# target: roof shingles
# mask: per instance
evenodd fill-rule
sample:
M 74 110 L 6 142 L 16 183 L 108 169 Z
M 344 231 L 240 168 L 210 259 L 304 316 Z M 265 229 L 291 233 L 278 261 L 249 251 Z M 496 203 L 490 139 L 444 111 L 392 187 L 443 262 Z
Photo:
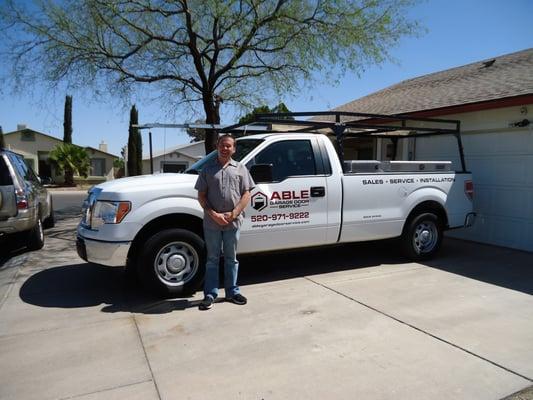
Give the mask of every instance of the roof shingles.
M 516 96 L 533 94 L 533 48 L 450 69 L 403 81 L 397 84 L 335 108 L 334 111 L 339 111 L 384 114 L 393 114 L 415 112 L 493 100 Z M 491 65 L 490 60 L 495 60 Z

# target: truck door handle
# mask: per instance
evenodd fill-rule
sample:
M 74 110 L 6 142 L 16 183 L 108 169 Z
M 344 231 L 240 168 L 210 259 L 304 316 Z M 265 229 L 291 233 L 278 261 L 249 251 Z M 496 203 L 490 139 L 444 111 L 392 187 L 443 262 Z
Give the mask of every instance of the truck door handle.
M 311 187 L 310 189 L 310 193 L 311 197 L 324 197 L 325 195 L 325 187 L 321 186 L 317 187 Z

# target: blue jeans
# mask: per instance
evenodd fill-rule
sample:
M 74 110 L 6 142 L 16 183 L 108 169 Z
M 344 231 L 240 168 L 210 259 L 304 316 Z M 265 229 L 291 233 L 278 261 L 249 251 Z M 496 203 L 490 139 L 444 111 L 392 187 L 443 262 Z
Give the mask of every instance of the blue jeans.
M 224 255 L 224 285 L 226 297 L 232 297 L 240 292 L 237 282 L 238 268 L 238 261 L 236 257 L 237 246 L 239 238 L 239 230 L 235 229 L 222 231 L 209 229 L 204 227 L 204 237 L 206 245 L 207 253 L 206 272 L 204 288 L 204 296 L 211 295 L 214 299 L 218 297 L 219 275 L 219 263 L 222 248 Z

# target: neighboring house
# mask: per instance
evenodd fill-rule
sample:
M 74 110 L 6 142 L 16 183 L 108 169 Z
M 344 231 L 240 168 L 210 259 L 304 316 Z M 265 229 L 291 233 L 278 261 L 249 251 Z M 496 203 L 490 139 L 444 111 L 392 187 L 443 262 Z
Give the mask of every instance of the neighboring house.
M 58 144 L 62 144 L 63 141 L 55 137 L 27 128 L 23 125 L 19 125 L 16 131 L 5 133 L 4 137 L 7 148 L 12 150 L 22 155 L 29 164 L 41 178 L 52 178 L 53 182 L 60 183 L 64 182 L 64 177 L 63 173 L 58 173 L 49 160 L 49 154 Z M 100 182 L 114 178 L 114 172 L 113 163 L 118 157 L 107 152 L 107 145 L 102 142 L 99 149 L 89 147 L 85 147 L 90 158 L 91 166 L 87 180 L 92 183 Z
M 533 251 L 533 48 L 522 51 L 407 80 L 333 109 L 339 111 L 384 114 L 409 114 L 413 116 L 460 120 L 467 169 L 473 173 L 475 185 L 475 206 L 478 216 L 474 227 L 454 232 L 449 235 L 476 241 L 529 251 Z M 444 136 L 414 139 L 397 150 L 397 159 L 433 160 L 444 159 L 452 160 L 459 167 L 457 144 L 453 137 Z M 384 159 L 391 158 L 390 144 L 381 139 L 375 144 L 368 140 L 356 140 L 347 145 L 351 158 Z
M 153 173 L 170 172 L 182 172 L 205 155 L 204 141 L 203 141 L 176 146 L 153 154 Z M 151 174 L 150 155 L 144 155 L 142 162 L 142 168 L 143 174 Z

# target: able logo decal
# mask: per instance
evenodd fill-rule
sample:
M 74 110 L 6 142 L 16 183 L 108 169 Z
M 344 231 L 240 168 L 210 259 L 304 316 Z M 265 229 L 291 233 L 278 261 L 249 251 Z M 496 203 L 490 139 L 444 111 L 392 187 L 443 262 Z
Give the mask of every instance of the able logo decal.
M 261 192 L 257 192 L 252 196 L 251 201 L 251 207 L 258 211 L 262 211 L 264 209 L 268 206 L 268 198 L 265 194 Z

